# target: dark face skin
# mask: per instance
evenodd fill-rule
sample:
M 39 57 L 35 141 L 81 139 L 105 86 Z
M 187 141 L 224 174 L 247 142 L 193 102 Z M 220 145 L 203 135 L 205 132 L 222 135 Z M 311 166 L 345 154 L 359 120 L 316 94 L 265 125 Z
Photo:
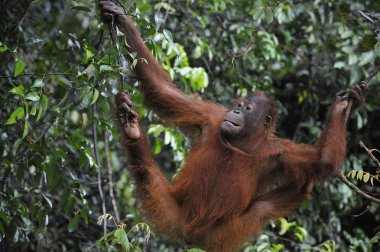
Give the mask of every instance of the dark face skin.
M 232 110 L 225 115 L 224 120 L 221 125 L 221 132 L 222 136 L 228 140 L 231 140 L 243 138 L 247 138 L 255 132 L 264 131 L 267 126 L 270 125 L 272 118 L 270 114 L 270 109 L 272 105 L 270 101 L 263 93 L 257 93 L 253 95 L 248 97 L 247 97 L 239 102 Z

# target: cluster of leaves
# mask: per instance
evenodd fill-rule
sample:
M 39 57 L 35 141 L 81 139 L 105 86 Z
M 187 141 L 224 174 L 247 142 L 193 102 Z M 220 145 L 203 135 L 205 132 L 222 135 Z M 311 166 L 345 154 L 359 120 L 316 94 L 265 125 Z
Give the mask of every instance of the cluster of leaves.
M 20 249 L 41 251 L 129 249 L 172 251 L 178 249 L 159 240 L 159 235 L 146 242 L 145 238 L 149 230 L 142 222 L 136 210 L 136 201 L 131 192 L 133 187 L 124 166 L 125 160 L 118 143 L 118 134 L 114 124 L 113 95 L 122 88 L 132 89 L 132 97 L 138 111 L 143 118 L 159 165 L 166 173 L 173 175 L 186 155 L 186 141 L 178 131 L 162 126 L 155 116 L 144 109 L 141 96 L 135 87 L 135 80 L 129 76 L 131 66 L 119 65 L 119 50 L 110 42 L 107 30 L 102 34 L 95 1 L 41 1 L 23 0 L 0 4 L 0 54 L 2 61 L 0 68 L 0 222 L 0 250 L 5 251 Z M 325 110 L 337 91 L 347 88 L 365 78 L 375 65 L 379 65 L 380 46 L 378 29 L 380 4 L 375 1 L 360 2 L 348 0 L 342 1 L 234 1 L 230 0 L 168 1 L 119 1 L 127 7 L 143 34 L 147 44 L 179 87 L 186 92 L 195 92 L 204 98 L 231 106 L 231 100 L 255 90 L 265 90 L 277 98 L 281 119 L 278 134 L 302 142 L 311 143 L 317 138 L 324 124 Z M 370 251 L 378 246 L 380 222 L 379 207 L 364 201 L 338 180 L 331 180 L 315 192 L 313 200 L 306 202 L 289 221 L 282 219 L 274 224 L 253 244 L 248 244 L 244 251 L 271 250 L 276 251 L 335 250 L 342 251 L 357 250 Z M 358 148 L 357 141 L 362 140 L 369 146 L 380 147 L 380 132 L 375 122 L 380 119 L 378 94 L 380 90 L 379 78 L 374 78 L 370 85 L 370 93 L 363 109 L 356 111 L 349 127 L 349 156 L 343 168 L 347 170 L 354 169 L 360 186 L 379 194 L 378 182 L 363 184 L 367 174 L 376 174 L 367 155 Z M 106 222 L 108 214 L 115 216 L 115 221 Z M 126 83 L 120 83 L 120 73 L 125 75 Z

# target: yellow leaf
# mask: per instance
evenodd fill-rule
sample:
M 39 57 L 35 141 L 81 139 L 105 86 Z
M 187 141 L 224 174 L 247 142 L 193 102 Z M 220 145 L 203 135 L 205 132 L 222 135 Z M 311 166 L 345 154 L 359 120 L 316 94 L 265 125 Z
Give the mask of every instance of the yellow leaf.
M 370 174 L 369 173 L 365 173 L 363 177 L 363 181 L 365 182 L 369 182 L 368 181 L 370 177 Z
M 357 172 L 357 178 L 358 180 L 362 180 L 364 174 L 365 173 L 361 170 Z

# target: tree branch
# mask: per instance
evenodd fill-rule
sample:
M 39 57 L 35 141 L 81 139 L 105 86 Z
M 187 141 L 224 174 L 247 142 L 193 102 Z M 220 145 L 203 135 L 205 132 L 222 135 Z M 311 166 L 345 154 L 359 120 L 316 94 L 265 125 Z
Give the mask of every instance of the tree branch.
M 111 201 L 113 208 L 115 216 L 117 223 L 120 223 L 120 219 L 118 210 L 115 198 L 113 186 L 113 180 L 112 169 L 109 156 L 109 136 L 108 131 L 109 130 L 105 129 L 105 157 L 108 174 L 109 191 L 109 195 L 111 199 Z
M 361 83 L 363 83 L 367 85 L 368 85 L 369 81 L 373 79 L 377 74 L 379 71 L 380 73 L 380 66 L 378 67 L 376 67 L 374 71 Z M 347 105 L 345 116 L 345 121 L 347 122 L 349 116 L 351 112 L 352 104 L 353 106 L 353 100 L 351 100 L 353 99 L 349 100 L 348 107 Z
M 379 150 L 375 149 L 371 149 L 371 150 L 366 147 L 362 141 L 360 141 L 359 144 L 361 147 L 365 149 L 367 153 L 371 158 L 373 160 L 377 167 L 378 172 L 380 173 L 380 163 L 378 159 L 374 156 L 372 152 L 376 151 L 379 152 Z
M 97 164 L 98 174 L 97 178 L 98 182 L 98 188 L 101 201 L 102 214 L 105 215 L 106 213 L 106 208 L 104 195 L 102 187 L 101 174 L 101 167 L 97 143 L 97 127 L 95 119 L 96 109 L 96 104 L 95 102 L 92 106 L 93 112 L 93 121 L 92 126 L 93 142 L 93 146 L 96 162 Z M 107 224 L 105 218 L 103 221 L 103 230 L 105 236 L 107 233 Z
M 355 191 L 359 194 L 363 196 L 365 198 L 373 202 L 380 204 L 380 199 L 378 199 L 369 195 L 349 181 L 343 173 L 342 170 L 337 176 L 340 180 L 350 188 Z M 369 81 L 377 75 L 380 71 L 380 67 L 376 67 L 375 70 L 361 83 L 368 85 Z M 345 120 L 346 124 L 351 112 L 353 102 L 352 98 L 348 103 L 345 114 Z M 373 154 L 371 153 L 370 157 Z
M 373 197 L 366 193 L 349 181 L 343 173 L 344 172 L 340 172 L 338 175 L 338 178 L 345 184 L 350 188 L 355 191 L 359 194 L 363 196 L 365 198 L 373 202 L 380 204 L 380 199 Z

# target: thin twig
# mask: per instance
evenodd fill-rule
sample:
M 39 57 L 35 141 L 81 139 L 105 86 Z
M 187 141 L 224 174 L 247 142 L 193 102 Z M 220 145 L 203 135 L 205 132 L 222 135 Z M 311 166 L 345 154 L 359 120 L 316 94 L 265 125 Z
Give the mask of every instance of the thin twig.
M 43 74 L 39 73 L 23 73 L 25 74 L 20 74 L 15 77 L 13 76 L 15 75 L 10 75 L 0 76 L 0 80 L 2 78 L 15 78 L 23 76 L 47 76 L 64 75 L 70 75 L 73 73 L 47 73 Z
M 97 177 L 98 181 L 98 188 L 101 201 L 101 205 L 103 217 L 106 213 L 106 208 L 104 195 L 102 187 L 101 174 L 101 167 L 99 155 L 98 151 L 97 138 L 97 122 L 93 119 L 94 120 L 92 124 L 93 145 L 94 152 L 97 165 L 98 173 Z M 103 221 L 103 230 L 105 236 L 107 233 L 107 223 L 105 219 Z M 96 104 L 95 102 L 92 106 L 93 113 L 93 117 L 94 118 L 95 118 L 96 110 Z
M 120 219 L 118 210 L 115 198 L 113 184 L 113 180 L 112 169 L 109 157 L 109 136 L 107 128 L 105 131 L 105 157 L 108 174 L 109 192 L 110 197 L 113 208 L 114 213 L 117 223 L 120 223 Z
M 126 66 L 127 68 L 128 64 L 123 56 L 120 51 L 120 46 L 119 42 L 115 33 L 116 32 L 116 28 L 114 25 L 114 18 L 113 16 L 112 22 L 108 24 L 111 40 L 112 44 L 116 47 L 117 55 L 117 60 L 119 65 L 125 68 Z M 119 72 L 120 81 L 122 86 L 123 91 L 125 89 L 124 84 L 125 86 L 125 76 L 121 69 Z
M 361 216 L 367 212 L 369 211 L 369 206 L 367 206 L 365 210 L 358 214 L 352 215 L 351 216 L 356 218 Z
M 367 153 L 374 162 L 376 164 L 378 172 L 379 170 L 380 172 L 380 163 L 378 159 L 374 156 L 372 152 L 375 151 L 379 151 L 376 149 L 371 149 L 371 150 L 366 147 L 362 141 L 360 141 L 359 144 L 361 147 L 365 149 Z

